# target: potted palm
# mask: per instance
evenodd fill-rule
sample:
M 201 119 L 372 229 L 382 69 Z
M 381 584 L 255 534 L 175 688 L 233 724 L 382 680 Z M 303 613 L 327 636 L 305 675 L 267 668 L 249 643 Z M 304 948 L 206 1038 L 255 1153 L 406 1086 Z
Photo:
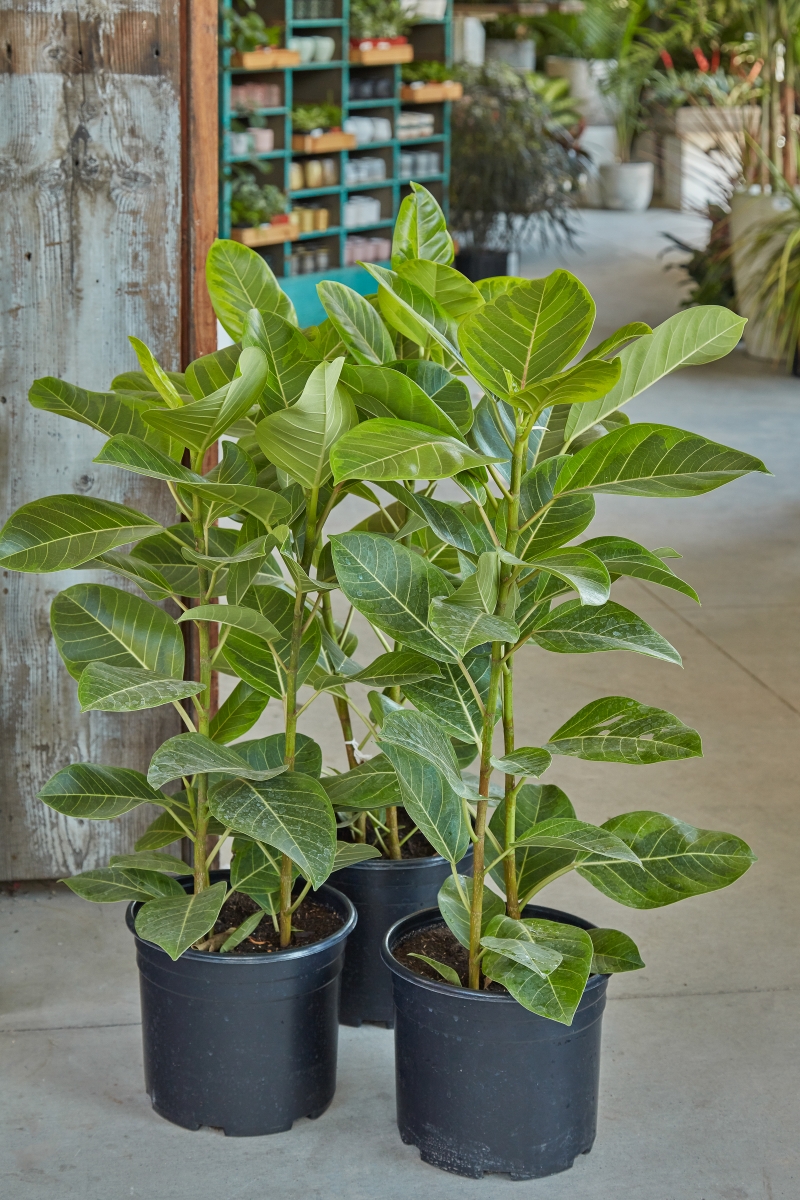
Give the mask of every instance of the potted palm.
M 633 575 L 697 598 L 692 588 L 670 569 L 675 550 L 651 550 L 626 537 L 599 536 L 575 543 L 593 520 L 596 494 L 691 498 L 765 466 L 757 459 L 694 434 L 655 423 L 630 424 L 623 406 L 673 369 L 719 359 L 737 345 L 744 320 L 722 307 L 704 306 L 680 313 L 653 331 L 641 322 L 627 325 L 576 362 L 593 324 L 595 305 L 580 281 L 563 270 L 539 280 L 493 279 L 476 286 L 451 267 L 452 248 L 441 213 L 429 196 L 396 231 L 392 271 L 366 264 L 379 286 L 375 308 L 418 358 L 470 376 L 485 389 L 465 443 L 484 456 L 484 467 L 467 467 L 463 451 L 425 420 L 365 421 L 342 436 L 331 452 L 334 481 L 358 481 L 388 489 L 414 521 L 396 531 L 365 526 L 330 538 L 332 569 L 346 598 L 387 638 L 436 665 L 441 673 L 419 687 L 401 685 L 401 706 L 384 694 L 374 714 L 382 754 L 394 768 L 405 811 L 452 867 L 434 908 L 405 917 L 387 935 L 382 955 L 394 978 L 398 1119 L 401 1136 L 430 1163 L 470 1177 L 495 1170 L 526 1179 L 566 1169 L 595 1136 L 601 1018 L 610 974 L 643 966 L 638 949 L 623 931 L 595 928 L 582 917 L 539 906 L 539 893 L 548 882 L 571 869 L 607 896 L 633 908 L 655 908 L 731 884 L 749 868 L 754 855 L 737 836 L 693 827 L 672 816 L 643 810 L 614 817 L 600 826 L 579 818 L 561 787 L 540 779 L 559 756 L 642 765 L 700 755 L 700 735 L 672 714 L 629 696 L 609 695 L 592 701 L 536 746 L 517 746 L 514 731 L 514 677 L 518 655 L 528 643 L 559 654 L 626 650 L 679 664 L 678 651 L 637 615 L 609 597 L 613 580 Z M 479 765 L 475 776 L 464 770 L 451 738 L 450 713 L 469 713 Z M 435 498 L 436 481 L 448 477 L 462 487 L 462 504 Z M 456 867 L 470 843 L 475 857 L 472 878 Z M 438 565 L 442 542 L 458 560 Z M 411 527 L 418 541 L 403 543 Z

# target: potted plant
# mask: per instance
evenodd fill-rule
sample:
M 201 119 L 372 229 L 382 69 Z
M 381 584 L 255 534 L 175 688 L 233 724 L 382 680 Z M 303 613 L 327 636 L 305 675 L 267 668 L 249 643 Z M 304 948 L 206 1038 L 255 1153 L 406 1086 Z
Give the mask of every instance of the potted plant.
M 570 217 L 585 164 L 535 76 L 518 72 L 502 63 L 494 62 L 480 68 L 462 68 L 465 98 L 453 105 L 450 196 L 452 224 L 459 232 L 458 269 L 472 280 L 508 273 L 510 253 L 515 256 L 537 236 L 571 236 Z
M 342 436 L 331 453 L 333 477 L 339 484 L 356 479 L 388 490 L 414 520 L 398 529 L 363 526 L 331 537 L 331 568 L 346 599 L 387 638 L 436 665 L 442 674 L 419 687 L 399 685 L 410 706 L 376 696 L 379 747 L 394 768 L 406 812 L 453 867 L 435 908 L 408 916 L 388 933 L 382 954 L 394 977 L 398 1112 L 400 1135 L 434 1165 L 472 1177 L 492 1170 L 527 1179 L 565 1169 L 592 1145 L 595 1132 L 601 1014 L 609 975 L 643 966 L 638 950 L 628 935 L 534 903 L 547 882 L 572 869 L 608 897 L 634 908 L 654 908 L 729 885 L 749 868 L 754 856 L 742 840 L 651 811 L 627 812 L 600 825 L 579 818 L 559 785 L 539 780 L 558 755 L 639 765 L 698 756 L 700 736 L 674 715 L 636 699 L 611 694 L 592 701 L 534 747 L 515 744 L 514 681 L 518 655 L 528 642 L 559 654 L 626 649 L 677 664 L 679 653 L 645 621 L 609 597 L 612 581 L 636 576 L 697 598 L 669 566 L 677 552 L 663 546 L 654 552 L 625 537 L 599 536 L 575 543 L 592 521 L 596 494 L 690 498 L 765 466 L 754 457 L 659 423 L 631 424 L 622 410 L 625 404 L 676 367 L 716 360 L 739 341 L 743 320 L 723 307 L 705 306 L 679 313 L 654 331 L 639 322 L 624 327 L 573 364 L 592 328 L 595 305 L 581 282 L 564 270 L 539 280 L 491 279 L 477 287 L 451 268 L 452 248 L 440 210 L 418 186 L 416 207 L 397 222 L 392 270 L 364 264 L 380 286 L 375 304 L 384 322 L 414 346 L 418 358 L 469 374 L 485 390 L 466 439 L 486 466 L 468 469 L 461 449 L 426 420 L 366 421 Z M 477 778 L 464 771 L 450 737 L 451 713 L 473 723 L 472 747 L 480 755 Z M 462 488 L 463 504 L 435 498 L 435 482 L 448 476 Z M 456 868 L 470 842 L 475 856 L 472 879 Z M 365 320 L 366 355 L 381 344 Z M 418 542 L 409 548 L 403 539 L 413 527 Z M 440 566 L 439 544 L 451 549 Z
M 605 208 L 629 211 L 645 211 L 649 206 L 653 195 L 654 165 L 652 161 L 633 161 L 631 156 L 634 138 L 643 127 L 642 114 L 642 94 L 650 74 L 651 64 L 649 55 L 633 51 L 619 58 L 603 82 L 603 87 L 613 108 L 617 147 L 617 162 L 600 163 L 598 174 Z
M 536 66 L 536 46 L 530 26 L 518 17 L 501 15 L 488 22 L 485 28 L 486 39 L 485 50 L 486 61 L 502 61 L 514 69 L 521 71 L 534 71 Z

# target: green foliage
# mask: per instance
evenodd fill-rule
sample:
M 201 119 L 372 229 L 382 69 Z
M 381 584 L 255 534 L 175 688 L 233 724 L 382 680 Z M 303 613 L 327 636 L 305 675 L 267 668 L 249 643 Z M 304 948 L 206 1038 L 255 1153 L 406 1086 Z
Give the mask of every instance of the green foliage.
M 231 224 L 235 226 L 254 227 L 269 222 L 277 215 L 287 211 L 287 197 L 277 186 L 259 181 L 254 173 L 256 169 L 266 174 L 270 169 L 255 160 L 251 170 L 234 164 L 231 185 Z
M 331 103 L 318 105 L 297 105 L 292 108 L 292 127 L 295 132 L 302 133 L 310 133 L 318 129 L 325 130 L 342 125 L 342 111 L 340 107 Z
M 353 38 L 370 39 L 398 37 L 406 33 L 410 23 L 407 13 L 400 0 L 352 0 L 350 7 L 350 33 Z

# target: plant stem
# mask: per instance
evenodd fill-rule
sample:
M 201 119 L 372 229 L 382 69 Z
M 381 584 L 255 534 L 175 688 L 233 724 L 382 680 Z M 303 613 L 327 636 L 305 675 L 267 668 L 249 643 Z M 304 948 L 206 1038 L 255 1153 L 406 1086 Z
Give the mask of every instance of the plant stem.
M 208 774 L 202 773 L 195 776 L 196 804 L 194 843 L 194 891 L 196 895 L 209 886 L 207 834 L 209 817 L 208 806 Z M 195 726 L 198 733 L 209 736 L 211 712 L 212 658 L 211 651 L 210 624 L 205 621 L 198 621 L 193 623 L 197 631 L 200 673 L 199 681 L 203 686 L 202 691 L 194 697 Z M 200 497 L 193 497 L 192 528 L 196 551 L 206 553 L 205 530 Z M 201 604 L 209 601 L 209 573 L 205 567 L 197 565 Z M 192 467 L 198 473 L 202 472 L 203 452 L 198 452 Z
M 504 663 L 503 674 L 503 710 L 504 754 L 510 754 L 514 749 L 513 672 L 513 658 Z M 509 917 L 516 919 L 520 918 L 516 865 L 516 853 L 512 852 L 504 858 L 504 877 L 507 913 Z M 508 849 L 516 839 L 516 802 L 517 794 L 513 775 L 505 774 L 505 816 L 504 849 Z
M 349 769 L 353 769 L 357 764 L 353 742 L 353 733 L 349 705 L 346 699 L 333 695 L 334 705 L 342 731 Z M 330 593 L 325 592 L 322 597 L 322 617 L 327 632 L 334 641 L 336 640 L 335 624 Z
M 402 853 L 399 835 L 397 806 L 386 806 L 386 819 L 388 830 L 388 847 L 390 859 L 399 861 L 402 857 Z M 402 701 L 401 688 L 397 685 L 388 689 L 389 698 L 399 705 Z M 395 650 L 400 649 L 398 644 L 395 640 Z

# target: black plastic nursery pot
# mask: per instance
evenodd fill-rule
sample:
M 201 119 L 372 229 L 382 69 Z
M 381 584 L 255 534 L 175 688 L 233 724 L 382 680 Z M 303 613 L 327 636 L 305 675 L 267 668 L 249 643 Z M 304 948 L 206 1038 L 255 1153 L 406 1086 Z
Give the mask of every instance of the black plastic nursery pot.
M 455 256 L 453 266 L 469 279 L 474 282 L 487 278 L 508 274 L 508 263 L 509 255 L 508 251 L 470 247 L 459 251 Z
M 313 895 L 343 917 L 339 931 L 314 944 L 268 954 L 226 955 L 187 950 L 177 961 L 135 933 L 134 922 L 139 903 L 128 906 L 127 923 L 135 937 L 140 978 L 145 1084 L 155 1112 L 177 1125 L 194 1130 L 207 1126 L 220 1129 L 228 1136 L 257 1136 L 289 1130 L 296 1118 L 320 1116 L 332 1102 L 336 1082 L 339 987 L 346 939 L 358 921 L 351 901 L 326 884 Z M 228 877 L 228 871 L 211 872 L 212 883 Z M 192 882 L 180 880 L 189 890 Z
M 394 1007 L 392 993 L 392 977 L 381 956 L 381 948 L 387 932 L 399 919 L 436 904 L 438 892 L 451 871 L 448 861 L 437 854 L 429 857 L 400 860 L 372 859 L 338 871 L 336 875 L 337 888 L 353 902 L 358 915 L 358 924 L 348 939 L 342 976 L 339 1020 L 343 1025 L 360 1026 L 364 1021 L 392 1027 L 394 1022 Z M 463 874 L 471 870 L 472 853 L 471 849 L 458 866 Z
M 429 909 L 398 922 L 388 933 L 381 953 L 394 978 L 397 1120 L 402 1141 L 419 1149 L 422 1160 L 442 1169 L 475 1179 L 487 1172 L 504 1173 L 517 1180 L 544 1177 L 570 1168 L 577 1154 L 590 1152 L 596 1133 L 602 1017 L 609 976 L 591 975 L 570 1028 L 532 1013 L 507 994 L 463 990 L 416 975 L 393 958 L 392 949 L 411 933 L 442 922 L 438 909 Z M 529 904 L 523 914 L 591 929 L 591 923 L 559 911 Z

